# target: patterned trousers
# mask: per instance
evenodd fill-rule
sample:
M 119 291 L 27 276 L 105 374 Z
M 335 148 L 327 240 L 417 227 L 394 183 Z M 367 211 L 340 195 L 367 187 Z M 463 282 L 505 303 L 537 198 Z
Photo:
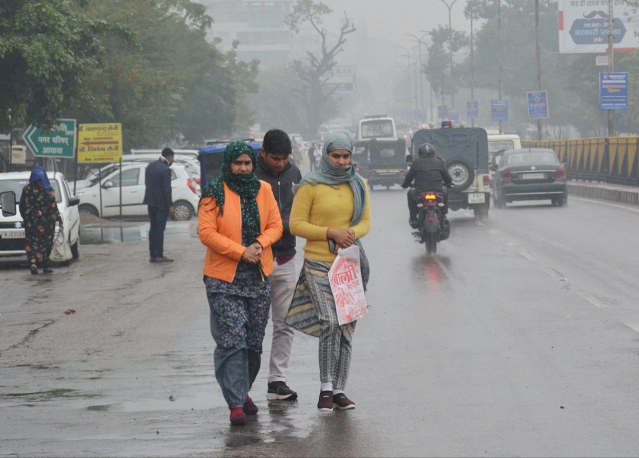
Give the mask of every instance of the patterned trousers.
M 207 287 L 207 293 L 210 309 L 210 325 L 212 335 L 217 345 L 214 354 L 215 375 L 224 397 L 230 409 L 243 406 L 249 390 L 257 376 L 261 365 L 262 344 L 268 320 L 271 299 L 270 294 L 262 295 L 256 298 L 249 298 L 211 291 Z
M 352 340 L 355 327 L 355 322 L 340 326 L 339 323 L 336 308 L 328 277 L 331 264 L 316 261 L 306 260 L 304 266 L 304 274 L 306 283 L 309 289 L 313 304 L 319 319 L 320 330 L 319 337 L 319 356 L 320 378 L 322 383 L 332 382 L 334 389 L 344 390 L 349 374 L 352 350 Z

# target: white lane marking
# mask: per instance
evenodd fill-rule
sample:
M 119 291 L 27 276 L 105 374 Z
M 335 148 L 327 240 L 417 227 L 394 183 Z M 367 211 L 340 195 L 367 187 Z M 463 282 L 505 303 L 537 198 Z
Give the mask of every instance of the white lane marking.
M 639 209 L 633 208 L 628 206 L 613 204 L 605 201 L 601 201 L 589 199 L 580 198 L 571 196 L 571 198 L 577 200 L 592 203 L 598 204 L 606 206 L 618 208 L 626 210 L 637 213 L 639 213 Z
M 637 332 L 639 332 L 639 324 L 633 323 L 624 323 L 624 324 L 632 329 Z
M 489 231 L 491 235 L 493 235 L 497 236 L 501 234 L 501 231 L 494 229 L 492 229 Z
M 480 221 L 475 221 L 475 225 L 476 224 L 479 226 L 486 226 L 486 224 Z
M 604 304 L 591 294 L 586 292 L 577 292 L 577 294 L 595 306 L 599 308 L 603 308 L 607 306 Z
M 536 259 L 535 257 L 528 253 L 524 251 L 521 251 L 519 254 L 530 261 L 535 261 Z
M 558 281 L 567 281 L 567 278 L 561 276 L 558 272 L 553 269 L 548 268 L 544 268 L 543 271 L 547 273 L 549 275 L 554 279 Z
M 450 280 L 454 280 L 455 277 L 454 276 L 450 270 L 440 261 L 442 260 L 436 259 L 436 261 L 439 266 L 445 274 Z
M 512 242 L 506 240 L 502 240 L 502 243 L 507 244 L 505 245 L 512 247 L 516 245 Z

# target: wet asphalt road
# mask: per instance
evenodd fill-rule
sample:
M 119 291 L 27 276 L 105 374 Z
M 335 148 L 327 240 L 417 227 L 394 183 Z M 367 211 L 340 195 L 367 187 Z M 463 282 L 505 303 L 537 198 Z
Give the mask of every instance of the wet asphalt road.
M 83 241 L 102 244 L 82 245 L 81 261 L 38 278 L 12 264 L 0 263 L 0 409 L 0 456 L 173 456 L 301 456 L 635 456 L 639 454 L 639 308 L 638 209 L 573 199 L 567 208 L 525 204 L 492 212 L 486 225 L 461 212 L 452 213 L 452 237 L 440 245 L 439 255 L 429 258 L 408 229 L 404 193 L 398 189 L 372 193 L 374 231 L 364 240 L 373 268 L 369 296 L 370 312 L 357 326 L 348 395 L 358 404 L 355 411 L 320 414 L 316 409 L 318 391 L 317 340 L 296 334 L 288 383 L 301 394 L 298 403 L 266 403 L 266 385 L 270 332 L 266 336 L 262 370 L 251 395 L 261 410 L 256 421 L 239 428 L 228 427 L 228 413 L 212 372 L 213 343 L 208 330 L 208 309 L 200 274 L 204 250 L 195 236 L 195 223 L 169 223 L 166 254 L 177 259 L 173 265 L 148 264 L 145 226 L 135 222 L 121 227 L 84 227 Z

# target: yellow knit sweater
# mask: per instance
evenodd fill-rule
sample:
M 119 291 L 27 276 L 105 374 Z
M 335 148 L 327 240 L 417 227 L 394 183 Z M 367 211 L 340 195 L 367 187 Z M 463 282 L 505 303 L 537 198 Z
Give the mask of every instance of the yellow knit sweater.
M 322 184 L 314 186 L 307 183 L 297 190 L 294 200 L 289 222 L 291 234 L 307 239 L 305 247 L 305 258 L 324 262 L 333 262 L 336 255 L 330 251 L 327 239 L 327 232 L 328 228 L 337 229 L 354 229 L 357 240 L 369 233 L 371 226 L 371 215 L 368 188 L 366 188 L 366 206 L 361 221 L 351 228 L 351 223 L 354 210 L 354 199 L 352 191 L 348 184 L 332 186 Z

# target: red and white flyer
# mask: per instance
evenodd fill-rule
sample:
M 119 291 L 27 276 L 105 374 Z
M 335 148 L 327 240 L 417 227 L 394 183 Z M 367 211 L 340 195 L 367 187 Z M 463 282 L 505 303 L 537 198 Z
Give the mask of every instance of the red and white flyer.
M 329 272 L 329 279 L 335 302 L 340 326 L 359 319 L 368 313 L 360 265 L 360 252 L 358 246 L 354 245 L 348 248 L 339 250 L 336 258 Z

